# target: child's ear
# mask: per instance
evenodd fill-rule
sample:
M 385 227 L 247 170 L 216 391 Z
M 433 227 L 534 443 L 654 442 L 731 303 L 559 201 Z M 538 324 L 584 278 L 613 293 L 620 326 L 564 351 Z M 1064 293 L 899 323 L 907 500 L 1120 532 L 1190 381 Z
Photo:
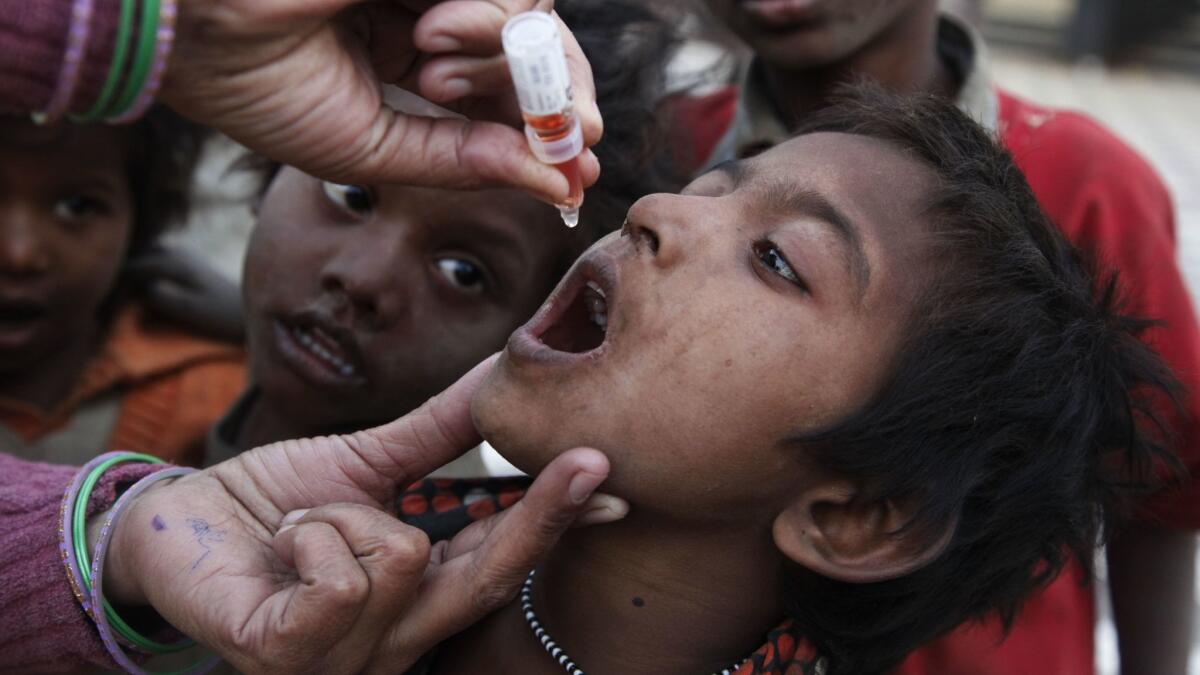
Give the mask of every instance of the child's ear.
M 906 575 L 926 565 L 939 556 L 948 544 L 954 532 L 954 525 L 950 524 L 933 536 L 919 528 L 903 529 L 915 513 L 915 500 L 890 500 L 858 501 L 858 490 L 851 482 L 831 480 L 810 487 L 777 516 L 773 524 L 773 537 L 778 548 L 791 560 L 820 575 L 845 582 L 866 583 L 882 581 Z

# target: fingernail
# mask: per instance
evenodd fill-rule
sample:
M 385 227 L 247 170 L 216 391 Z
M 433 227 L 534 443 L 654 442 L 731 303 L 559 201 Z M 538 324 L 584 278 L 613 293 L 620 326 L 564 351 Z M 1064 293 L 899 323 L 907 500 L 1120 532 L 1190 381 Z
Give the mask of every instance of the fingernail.
M 279 536 L 288 530 L 292 529 L 296 526 L 292 524 L 288 524 L 283 526 L 277 531 L 275 536 Z
M 460 78 L 453 78 L 445 82 L 443 86 L 443 96 L 447 99 L 455 99 L 463 97 L 471 93 L 471 84 L 468 80 Z
M 629 513 L 629 505 L 625 500 L 608 494 L 599 493 L 593 495 L 588 501 L 587 508 L 575 521 L 574 525 L 595 525 L 609 523 L 622 519 Z
M 581 504 L 589 498 L 595 490 L 606 478 L 606 474 L 599 474 L 582 471 L 572 478 L 569 484 L 568 490 L 569 496 L 574 504 Z
M 310 509 L 300 509 L 292 511 L 285 515 L 281 522 L 281 526 L 280 531 L 285 528 L 293 525 L 301 519 Z
M 428 38 L 424 42 L 424 50 L 431 52 L 447 52 L 460 51 L 462 48 L 462 43 L 458 39 L 444 35 L 436 35 Z

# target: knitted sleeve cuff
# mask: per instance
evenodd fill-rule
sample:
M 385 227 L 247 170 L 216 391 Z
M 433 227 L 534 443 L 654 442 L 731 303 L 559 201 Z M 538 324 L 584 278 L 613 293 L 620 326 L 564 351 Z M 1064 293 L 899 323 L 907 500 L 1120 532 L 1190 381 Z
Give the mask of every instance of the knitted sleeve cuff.
M 22 461 L 0 454 L 0 609 L 0 672 L 63 672 L 91 667 L 114 668 L 90 620 L 75 598 L 59 550 L 59 506 L 78 468 Z M 162 465 L 121 465 L 106 473 L 93 492 L 88 509 L 89 515 L 101 512 L 113 505 L 120 490 L 149 473 L 163 469 Z
M 52 97 L 62 64 L 70 22 L 73 0 L 0 0 L 0 64 L 0 108 L 11 113 L 28 113 L 43 109 Z M 88 44 L 71 110 L 77 112 L 84 112 L 98 95 L 108 71 L 114 47 L 121 0 L 95 0 Z

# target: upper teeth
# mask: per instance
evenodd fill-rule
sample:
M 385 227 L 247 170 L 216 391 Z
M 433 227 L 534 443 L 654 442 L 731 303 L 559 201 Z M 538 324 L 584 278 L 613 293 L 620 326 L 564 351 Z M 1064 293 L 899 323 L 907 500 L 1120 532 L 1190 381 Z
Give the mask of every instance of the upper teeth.
M 607 309 L 606 296 L 602 289 L 594 281 L 587 281 L 587 288 L 589 290 L 585 292 L 584 297 L 586 307 L 588 311 L 591 321 L 602 329 L 606 329 L 607 323 Z
M 354 366 L 337 355 L 332 353 L 320 343 L 305 329 L 297 329 L 295 333 L 299 342 L 308 349 L 329 363 L 342 375 L 346 377 L 352 377 L 356 372 Z

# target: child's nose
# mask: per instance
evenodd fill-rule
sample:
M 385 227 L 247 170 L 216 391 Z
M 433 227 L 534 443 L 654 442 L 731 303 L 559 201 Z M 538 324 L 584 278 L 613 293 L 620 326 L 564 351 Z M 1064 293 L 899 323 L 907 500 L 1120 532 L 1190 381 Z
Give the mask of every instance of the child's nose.
M 626 234 L 632 237 L 640 252 L 653 256 L 656 266 L 667 267 L 680 263 L 697 242 L 698 230 L 690 222 L 692 209 L 685 196 L 663 194 L 654 194 L 642 198 L 629 209 L 624 228 Z
M 24 277 L 37 276 L 48 271 L 51 265 L 50 254 L 44 241 L 45 227 L 40 227 L 32 210 L 16 206 L 0 207 L 0 273 L 10 277 Z
M 335 296 L 338 309 L 352 309 L 355 319 L 364 321 L 373 328 L 381 328 L 395 319 L 405 303 L 403 297 L 408 275 L 406 271 L 410 264 L 406 264 L 401 243 L 374 240 L 367 246 L 344 246 L 322 271 L 320 279 L 322 290 Z

